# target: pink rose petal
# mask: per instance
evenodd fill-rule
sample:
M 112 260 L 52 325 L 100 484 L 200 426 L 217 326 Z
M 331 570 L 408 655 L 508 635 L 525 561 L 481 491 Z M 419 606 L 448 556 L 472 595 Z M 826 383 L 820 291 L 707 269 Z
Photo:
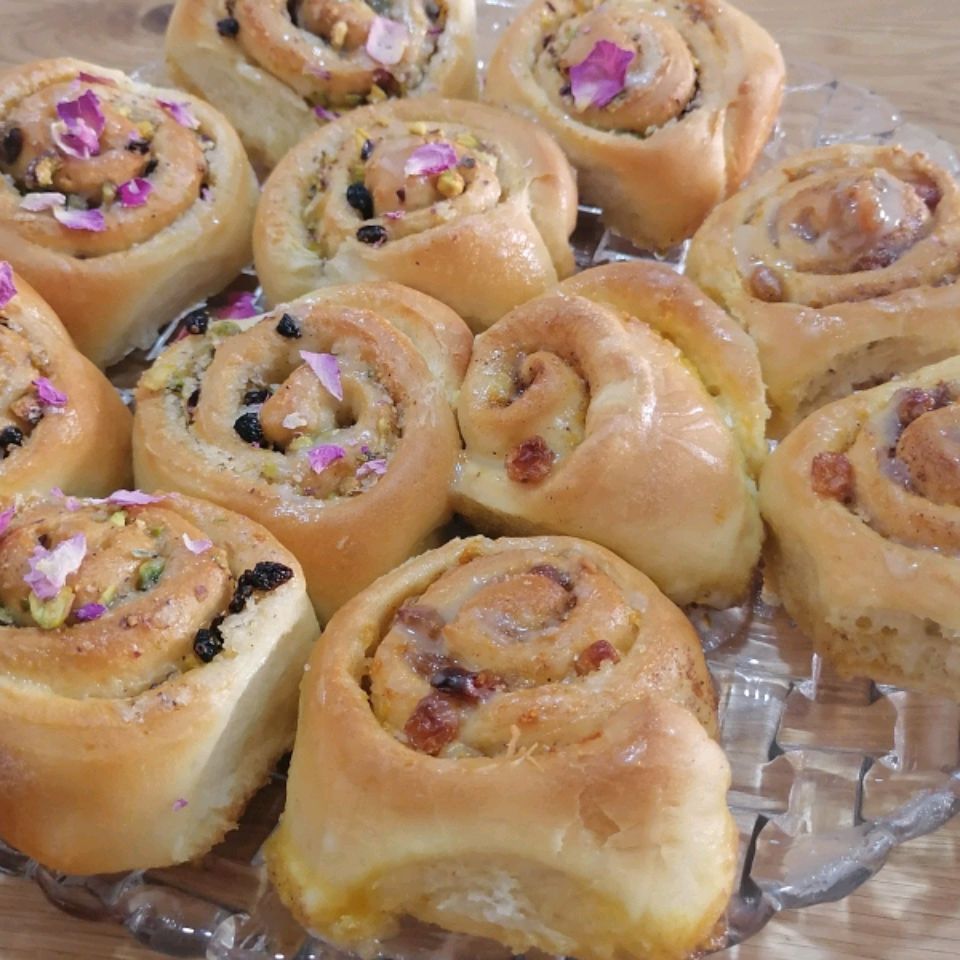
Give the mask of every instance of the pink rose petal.
M 340 446 L 332 444 L 322 444 L 308 451 L 308 459 L 311 467 L 315 473 L 321 473 L 333 463 L 344 458 L 345 454 L 344 448 Z
M 320 119 L 329 122 L 337 119 L 341 116 L 339 113 L 318 105 L 314 109 L 314 114 Z
M 458 162 L 456 151 L 452 145 L 442 141 L 425 144 L 417 148 L 408 156 L 404 165 L 404 173 L 406 177 L 421 176 L 432 176 L 443 172 L 456 166 Z
M 408 31 L 404 24 L 388 18 L 377 16 L 371 25 L 365 47 L 367 53 L 374 60 L 385 65 L 395 65 L 401 61 L 408 42 Z
M 250 292 L 238 292 L 230 295 L 226 304 L 215 311 L 218 319 L 245 319 L 257 316 L 261 312 L 257 306 L 255 293 Z
M 106 230 L 106 225 L 103 214 L 100 210 L 76 210 L 65 208 L 53 208 L 53 214 L 56 220 L 69 229 L 90 232 L 102 232 Z
M 99 603 L 88 603 L 77 608 L 73 611 L 75 619 L 80 622 L 87 622 L 96 620 L 103 616 L 107 611 L 107 607 Z
M 82 534 L 78 534 L 58 544 L 52 551 L 38 545 L 28 561 L 29 572 L 22 578 L 40 600 L 47 600 L 54 598 L 65 585 L 68 576 L 79 569 L 86 554 L 86 537 Z
M 164 499 L 164 495 L 150 495 L 138 490 L 131 491 L 127 490 L 118 490 L 106 498 L 106 503 L 119 506 L 141 506 L 159 503 Z M 93 501 L 96 502 L 103 502 L 105 501 Z
M 98 155 L 100 148 L 98 135 L 84 123 L 78 123 L 72 130 L 63 121 L 51 124 L 51 134 L 54 144 L 62 154 L 78 159 L 88 159 Z
M 157 103 L 162 108 L 170 115 L 173 120 L 182 126 L 189 129 L 194 130 L 198 129 L 200 125 L 199 120 L 195 117 L 189 104 L 185 102 L 180 102 L 158 99 Z
M 109 78 L 96 75 L 82 71 L 78 73 L 77 78 L 79 81 L 94 84 L 99 84 L 113 87 L 117 86 L 116 82 Z
M 9 507 L 0 512 L 0 535 L 6 532 L 15 514 L 15 507 Z
M 343 391 L 339 364 L 334 355 L 327 353 L 318 353 L 300 350 L 299 355 L 315 374 L 326 390 L 338 401 L 343 401 Z
M 74 100 L 65 100 L 57 103 L 56 110 L 59 117 L 67 126 L 72 131 L 82 124 L 93 131 L 98 138 L 103 132 L 106 123 L 106 119 L 101 108 L 101 101 L 95 92 L 89 90 Z
M 188 806 L 188 801 L 183 798 L 178 798 L 173 804 L 172 809 L 176 812 L 181 810 Z
M 66 203 L 66 197 L 63 193 L 55 192 L 38 192 L 25 195 L 19 205 L 19 209 L 29 212 L 39 212 L 53 209 L 59 207 L 65 207 Z
M 381 476 L 385 474 L 387 469 L 387 463 L 386 459 L 375 459 L 364 462 L 360 465 L 355 473 L 358 479 L 371 475 Z
M 401 210 L 397 210 L 393 211 L 388 211 L 383 214 L 384 218 L 390 220 L 398 220 L 402 219 L 405 215 L 405 211 Z
M 9 262 L 0 260 L 0 309 L 6 306 L 13 298 L 17 292 L 13 277 L 13 272 L 12 267 Z
M 608 104 L 625 89 L 627 68 L 636 55 L 634 51 L 624 49 L 607 40 L 598 40 L 584 60 L 570 68 L 569 73 L 571 89 L 575 107 L 579 110 L 583 110 L 590 106 L 602 107 Z
M 188 534 L 184 533 L 182 537 L 183 542 L 188 551 L 196 555 L 200 555 L 210 549 L 213 545 L 212 541 L 208 539 L 191 539 Z
M 153 189 L 152 185 L 148 180 L 141 178 L 134 178 L 120 185 L 117 189 L 118 196 L 123 207 L 139 207 L 145 204 Z
M 55 407 L 62 407 L 66 405 L 68 398 L 66 394 L 56 389 L 48 378 L 40 377 L 32 381 L 32 383 L 36 390 L 38 397 L 44 405 Z
M 77 497 L 71 496 L 66 496 L 59 487 L 53 487 L 50 492 L 50 496 L 64 501 L 64 505 L 68 512 L 75 512 L 81 508 L 81 504 Z

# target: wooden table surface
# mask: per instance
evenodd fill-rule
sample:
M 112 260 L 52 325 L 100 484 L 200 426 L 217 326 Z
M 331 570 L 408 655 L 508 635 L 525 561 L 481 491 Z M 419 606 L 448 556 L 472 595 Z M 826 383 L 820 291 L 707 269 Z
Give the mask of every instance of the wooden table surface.
M 910 120 L 929 126 L 960 145 L 960 15 L 954 0 L 742 0 L 739 6 L 754 15 L 778 37 L 788 60 L 812 60 L 895 101 Z M 960 818 L 943 830 L 899 848 L 876 879 L 842 902 L 782 915 L 750 943 L 730 952 L 730 960 L 904 960 L 960 957 Z M 55 54 L 69 54 L 129 69 L 157 56 L 167 6 L 132 0 L 0 0 L 0 66 Z M 120 928 L 72 919 L 49 906 L 33 885 L 0 877 L 0 960 L 147 960 L 157 955 L 134 944 Z

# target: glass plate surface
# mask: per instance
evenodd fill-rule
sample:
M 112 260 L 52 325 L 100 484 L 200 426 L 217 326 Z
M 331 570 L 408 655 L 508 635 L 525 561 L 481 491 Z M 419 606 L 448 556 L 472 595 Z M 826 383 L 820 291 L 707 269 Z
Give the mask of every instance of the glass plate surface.
M 687 612 L 700 633 L 720 696 L 721 739 L 734 773 L 729 802 L 741 833 L 739 879 L 713 950 L 721 950 L 753 936 L 778 911 L 844 898 L 879 870 L 893 847 L 936 829 L 960 811 L 960 704 L 865 681 L 841 681 L 812 653 L 810 644 L 777 607 L 767 605 L 759 581 L 750 604 L 725 611 L 692 609 Z M 0 843 L 0 872 L 33 879 L 54 905 L 78 916 L 120 922 L 144 945 L 171 956 L 215 960 L 346 960 L 346 955 L 309 936 L 288 914 L 267 881 L 259 852 L 283 808 L 284 771 L 281 767 L 251 803 L 238 829 L 203 859 L 180 867 L 83 878 L 56 874 Z M 960 160 L 950 146 L 928 130 L 903 122 L 891 104 L 810 64 L 793 64 L 778 125 L 756 169 L 757 173 L 798 150 L 840 142 L 895 143 L 926 152 L 960 177 Z M 503 960 L 510 955 L 502 946 L 412 923 L 396 938 L 366 951 L 399 960 Z M 582 208 L 573 242 L 580 268 L 617 260 L 651 257 L 602 227 L 596 209 Z M 480 0 L 481 57 L 488 56 L 517 2 Z M 137 374 L 178 328 L 173 320 L 149 354 L 131 359 L 114 372 L 114 383 L 128 394 Z M 679 246 L 662 259 L 682 271 L 686 246 Z M 140 72 L 152 81 L 162 79 L 162 67 L 151 63 Z M 238 281 L 248 290 L 257 281 L 249 274 Z

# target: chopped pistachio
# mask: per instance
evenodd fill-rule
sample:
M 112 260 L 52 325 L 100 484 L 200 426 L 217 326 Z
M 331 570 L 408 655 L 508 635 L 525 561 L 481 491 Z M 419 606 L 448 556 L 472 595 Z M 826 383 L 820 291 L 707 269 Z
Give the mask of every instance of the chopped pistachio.
M 305 435 L 301 435 L 294 438 L 288 446 L 287 448 L 289 452 L 298 452 L 305 449 L 308 449 L 313 446 L 315 442 L 313 438 Z
M 53 176 L 59 166 L 59 162 L 56 158 L 49 156 L 43 156 L 37 160 L 34 170 L 34 177 L 38 186 L 43 187 L 49 187 L 53 185 Z
M 104 204 L 111 204 L 115 201 L 117 194 L 117 189 L 115 184 L 110 181 L 105 181 L 102 188 L 102 200 Z
M 233 336 L 241 332 L 241 328 L 237 323 L 227 320 L 216 322 L 210 329 L 210 332 L 219 337 L 228 337 Z
M 142 138 L 149 141 L 154 137 L 156 130 L 155 124 L 148 120 L 140 120 L 135 125 Z
M 101 594 L 98 601 L 101 604 L 105 606 L 109 606 L 117 596 L 118 591 L 118 587 L 116 584 L 112 584 L 105 589 Z
M 159 580 L 165 568 L 165 560 L 160 557 L 155 557 L 143 562 L 138 569 L 138 586 L 140 590 L 147 590 L 154 586 Z
M 437 182 L 437 188 L 439 193 L 446 198 L 452 198 L 458 196 L 464 192 L 465 186 L 465 182 L 461 173 L 455 169 L 448 169 L 439 176 Z
M 473 134 L 467 133 L 460 133 L 455 139 L 455 143 L 468 149 L 474 149 L 479 147 L 479 140 Z
M 177 379 L 180 374 L 178 362 L 180 358 L 176 356 L 165 360 L 161 358 L 149 369 L 141 377 L 140 385 L 149 390 L 162 390 L 172 379 Z
M 121 528 L 125 526 L 127 517 L 124 511 L 120 510 L 113 513 L 108 519 L 110 524 Z
M 277 465 L 274 461 L 269 461 L 261 467 L 260 473 L 262 478 L 269 481 L 276 481 L 279 477 L 279 470 Z
M 422 121 L 409 123 L 409 131 L 413 134 L 420 136 L 425 136 L 428 131 L 428 125 Z
M 30 614 L 39 627 L 46 630 L 55 629 L 61 626 L 67 620 L 74 598 L 74 592 L 71 588 L 64 586 L 54 598 L 46 601 L 40 600 L 32 591 L 29 595 L 29 604 Z
M 15 621 L 11 613 L 4 607 L 0 605 L 0 626 L 8 626 L 13 625 Z
M 348 26 L 346 22 L 342 20 L 338 20 L 333 24 L 330 35 L 330 44 L 336 49 L 341 48 L 346 40 L 348 31 Z
M 373 84 L 367 96 L 367 101 L 372 104 L 381 102 L 387 99 L 387 94 L 379 85 Z

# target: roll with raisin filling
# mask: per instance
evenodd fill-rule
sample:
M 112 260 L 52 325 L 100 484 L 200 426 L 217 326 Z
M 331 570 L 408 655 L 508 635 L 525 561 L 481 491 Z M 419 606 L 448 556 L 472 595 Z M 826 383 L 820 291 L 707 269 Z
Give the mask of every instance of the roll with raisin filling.
M 17 499 L 0 517 L 0 837 L 53 869 L 73 873 L 115 872 L 179 863 L 204 853 L 235 825 L 241 810 L 293 739 L 298 684 L 317 626 L 298 563 L 261 526 L 216 506 L 176 495 L 148 496 L 137 491 L 120 491 L 100 501 L 58 497 Z
M 761 506 L 772 532 L 768 570 L 788 612 L 841 671 L 960 699 L 960 561 L 960 359 L 953 358 L 915 371 L 911 376 L 839 400 L 812 414 L 781 443 L 764 470 L 761 485 Z
M 77 351 L 55 313 L 8 264 L 0 259 L 0 462 L 0 497 L 31 491 L 44 492 L 56 487 L 72 494 L 98 496 L 128 484 L 131 478 L 130 447 L 131 416 L 107 378 Z
M 712 735 L 716 724 L 716 699 L 696 635 L 682 614 L 643 576 L 600 546 L 566 538 L 451 541 L 386 575 L 344 607 L 330 622 L 305 681 L 283 819 L 268 848 L 268 867 L 282 897 L 305 925 L 338 946 L 363 954 L 375 939 L 380 950 L 406 914 L 449 930 L 493 938 L 519 954 L 531 949 L 590 960 L 687 958 L 710 937 L 730 894 L 736 861 L 737 833 L 725 802 L 731 773 Z
M 176 79 L 220 108 L 236 127 L 255 161 L 268 169 L 276 165 L 288 150 L 319 126 L 358 106 L 394 98 L 432 94 L 468 98 L 476 95 L 476 15 L 473 0 L 285 0 L 177 0 L 166 35 L 166 59 Z
M 780 104 L 784 67 L 776 42 L 756 23 L 731 4 L 711 0 L 534 0 L 507 27 L 491 60 L 484 98 L 539 121 L 557 139 L 579 172 L 582 199 L 602 208 L 604 222 L 639 245 L 660 250 L 691 235 L 714 205 L 740 187 L 770 133 Z
M 960 308 L 960 188 L 949 172 L 925 156 L 894 147 L 842 145 L 811 151 L 785 161 L 716 209 L 691 242 L 687 274 L 739 321 L 757 342 L 773 415 L 771 428 L 778 437 L 823 404 L 960 352 L 960 326 L 943 320 Z
M 431 295 L 452 307 L 475 329 L 483 329 L 514 306 L 541 293 L 574 270 L 568 239 L 576 221 L 577 201 L 572 171 L 554 141 L 534 126 L 501 110 L 476 104 L 431 98 L 387 103 L 357 111 L 323 129 L 294 148 L 268 179 L 257 214 L 254 238 L 255 262 L 267 296 L 274 303 L 302 295 L 325 284 L 371 280 L 392 280 Z
M 237 136 L 222 115 L 202 101 L 178 91 L 155 88 L 132 80 L 120 72 L 65 58 L 41 61 L 0 71 L 0 252 L 52 306 L 82 352 L 101 368 L 154 341 L 159 327 L 198 299 L 220 290 L 250 259 L 250 227 L 258 193 L 254 175 Z
M 555 292 L 517 308 L 477 338 L 457 409 L 465 444 L 454 489 L 455 508 L 486 533 L 558 533 L 582 536 L 611 548 L 648 575 L 676 603 L 704 602 L 724 606 L 744 595 L 759 554 L 762 533 L 753 480 L 765 454 L 763 433 L 766 410 L 756 350 L 749 338 L 695 286 L 665 266 L 635 262 L 588 269 L 560 285 Z
M 134 464 L 137 483 L 146 488 L 172 488 L 208 498 L 250 516 L 271 530 L 302 562 L 313 601 L 324 619 L 353 594 L 418 550 L 450 516 L 449 488 L 460 446 L 452 405 L 469 356 L 470 332 L 452 311 L 430 298 L 392 283 L 325 288 L 262 317 L 216 323 L 170 347 L 139 382 L 134 430 Z

